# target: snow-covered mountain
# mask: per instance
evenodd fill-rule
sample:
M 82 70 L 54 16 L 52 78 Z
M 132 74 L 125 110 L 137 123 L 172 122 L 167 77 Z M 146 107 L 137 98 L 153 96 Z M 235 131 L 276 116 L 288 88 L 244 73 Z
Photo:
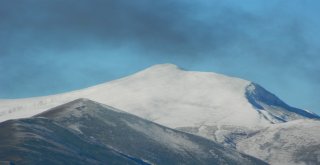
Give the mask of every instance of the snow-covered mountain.
M 230 136 L 234 137 L 234 133 L 237 132 L 236 139 L 274 123 L 280 123 L 297 119 L 319 118 L 319 116 L 303 110 L 291 107 L 283 102 L 278 98 L 260 86 L 247 80 L 216 74 L 217 73 L 185 71 L 172 64 L 162 64 L 153 66 L 135 74 L 127 77 L 81 90 L 56 95 L 23 99 L 4 100 L 0 100 L 0 121 L 17 118 L 28 117 L 35 115 L 48 109 L 68 102 L 80 98 L 87 98 L 108 105 L 118 108 L 141 117 L 172 128 L 176 128 L 212 139 L 222 143 L 230 143 Z
M 277 123 L 296 119 L 311 118 L 318 118 L 320 117 L 309 112 L 288 106 L 279 99 L 255 83 L 241 79 L 208 72 L 201 72 L 185 71 L 172 64 L 162 64 L 153 66 L 135 74 L 127 77 L 81 90 L 56 95 L 22 99 L 0 100 L 0 121 L 17 118 L 29 117 L 44 111 L 55 106 L 71 101 L 78 98 L 86 98 L 109 105 L 172 128 L 193 126 L 197 127 L 205 125 L 233 125 L 249 127 L 258 127 L 267 125 L 271 123 Z
M 107 164 L 139 164 L 141 165 L 160 164 L 174 165 L 179 164 L 204 164 L 202 165 L 226 164 L 253 165 L 266 163 L 253 157 L 240 153 L 233 149 L 225 147 L 214 142 L 201 137 L 167 128 L 157 124 L 127 113 L 108 106 L 104 105 L 85 99 L 79 99 L 69 103 L 59 106 L 29 119 L 10 120 L 0 124 L 0 160 L 12 161 L 17 164 Z
M 62 94 L 40 97 L 22 99 L 4 100 L 0 100 L 0 121 L 33 116 L 46 110 L 79 98 L 87 98 L 119 109 L 165 126 L 201 136 L 235 148 L 245 143 L 239 143 L 245 140 L 252 139 L 255 135 L 259 135 L 260 131 L 273 126 L 290 121 L 312 119 L 319 119 L 319 116 L 311 112 L 289 106 L 274 95 L 259 85 L 249 81 L 237 78 L 214 73 L 204 72 L 185 71 L 172 64 L 162 64 L 153 66 L 130 76 L 120 79 L 84 89 Z M 262 154 L 241 150 L 258 157 Z M 292 144 L 299 146 L 300 140 L 292 141 Z M 265 160 L 270 161 L 264 157 L 260 157 Z M 266 149 L 260 152 L 268 152 Z

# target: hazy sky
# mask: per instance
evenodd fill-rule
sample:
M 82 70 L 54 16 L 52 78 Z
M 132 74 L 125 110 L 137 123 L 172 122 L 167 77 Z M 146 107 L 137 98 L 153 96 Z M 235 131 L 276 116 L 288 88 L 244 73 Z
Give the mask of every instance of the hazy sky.
M 69 91 L 86 87 L 125 76 L 157 63 L 173 63 L 188 70 L 211 71 L 239 77 L 259 83 L 288 103 L 299 108 L 305 108 L 320 113 L 320 33 L 320 1 L 314 0 L 140 0 L 0 0 L 0 98 L 16 98 L 45 95 Z

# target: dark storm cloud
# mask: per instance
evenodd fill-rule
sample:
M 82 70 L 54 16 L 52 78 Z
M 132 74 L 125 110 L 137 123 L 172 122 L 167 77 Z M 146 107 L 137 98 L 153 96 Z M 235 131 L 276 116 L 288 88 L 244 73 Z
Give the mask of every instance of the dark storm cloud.
M 2 38 L 0 42 L 3 47 L 3 54 L 19 49 L 19 51 L 36 47 L 42 47 L 56 49 L 69 49 L 76 48 L 89 42 L 96 42 L 116 46 L 133 43 L 147 51 L 156 52 L 160 54 L 186 55 L 186 56 L 199 54 L 212 51 L 246 39 L 246 35 L 241 32 L 243 25 L 249 26 L 256 21 L 254 17 L 247 13 L 226 8 L 222 8 L 218 2 L 211 8 L 203 12 L 203 4 L 190 1 L 168 0 L 160 1 L 138 0 L 140 1 L 117 0 L 96 1 L 82 0 L 75 0 L 65 1 L 57 0 L 51 1 L 45 0 L 43 1 L 14 1 L 6 2 L 2 1 L 1 14 Z
M 129 44 L 133 44 L 150 56 L 155 55 L 178 55 L 200 60 L 209 56 L 227 56 L 226 49 L 237 47 L 261 60 L 269 59 L 271 55 L 277 62 L 289 59 L 299 61 L 309 45 L 303 37 L 304 28 L 299 19 L 294 17 L 283 17 L 280 11 L 259 15 L 223 4 L 222 1 L 194 1 L 172 0 L 153 1 L 147 0 L 132 1 L 126 0 L 70 0 L 66 1 L 58 0 L 40 0 L 24 1 L 14 0 L 12 1 L 1 1 L 0 14 L 1 37 L 0 41 L 1 47 L 0 52 L 2 56 L 12 54 L 20 56 L 34 54 L 40 49 L 62 51 L 73 49 L 78 49 L 85 45 L 96 43 L 116 47 Z M 280 4 L 276 6 L 281 10 L 284 6 Z

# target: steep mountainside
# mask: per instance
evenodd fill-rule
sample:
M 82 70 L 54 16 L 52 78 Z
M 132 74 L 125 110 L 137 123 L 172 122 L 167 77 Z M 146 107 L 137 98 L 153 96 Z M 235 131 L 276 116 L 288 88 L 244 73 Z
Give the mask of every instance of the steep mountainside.
M 79 99 L 72 102 L 60 106 L 28 119 L 12 120 L 0 123 L 0 139 L 5 139 L 0 141 L 0 160 L 12 161 L 18 164 L 59 164 L 167 164 L 264 164 L 265 163 L 255 158 L 240 153 L 233 149 L 225 147 L 204 138 L 170 129 L 108 106 L 103 105 L 86 99 Z

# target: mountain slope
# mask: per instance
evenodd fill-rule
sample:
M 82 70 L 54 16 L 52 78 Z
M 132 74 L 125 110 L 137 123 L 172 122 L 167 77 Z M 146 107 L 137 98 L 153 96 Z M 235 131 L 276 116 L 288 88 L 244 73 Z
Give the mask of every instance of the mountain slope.
M 114 164 L 266 164 L 258 159 L 237 152 L 236 150 L 224 147 L 209 140 L 196 136 L 173 130 L 107 106 L 85 99 L 79 99 L 69 103 L 59 106 L 29 119 L 11 120 L 0 124 L 0 132 L 7 132 L 1 135 L 1 139 L 6 139 L 0 141 L 0 159 L 5 160 L 14 161 L 18 164 L 40 164 L 47 160 L 53 164 L 61 163 L 74 164 L 103 164 L 107 163 Z
M 262 130 L 250 137 L 241 141 L 237 142 L 237 149 L 251 155 L 255 156 L 268 162 L 275 165 L 292 164 L 296 164 L 315 165 L 320 164 L 320 120 L 297 120 L 284 123 L 280 124 L 272 125 L 267 128 Z
M 112 164 L 142 164 L 137 161 L 132 160 L 118 152 L 108 147 L 103 147 L 87 141 L 74 134 L 67 129 L 45 118 L 34 118 L 30 119 L 24 119 L 7 121 L 0 124 L 0 160 L 10 161 L 16 164 L 27 164 L 40 165 L 45 164 L 49 165 L 62 164 L 70 164 L 79 165 L 94 164 L 101 165 L 105 162 Z
M 268 120 L 273 121 L 274 119 L 274 123 L 284 122 L 299 119 L 306 119 L 304 118 L 313 119 L 319 119 L 319 116 L 313 113 L 307 111 L 292 107 L 288 105 L 281 100 L 276 96 L 265 89 L 259 85 L 255 83 L 251 83 L 250 85 L 246 87 L 246 92 L 245 94 L 248 100 L 253 106 L 255 108 L 263 114 Z

